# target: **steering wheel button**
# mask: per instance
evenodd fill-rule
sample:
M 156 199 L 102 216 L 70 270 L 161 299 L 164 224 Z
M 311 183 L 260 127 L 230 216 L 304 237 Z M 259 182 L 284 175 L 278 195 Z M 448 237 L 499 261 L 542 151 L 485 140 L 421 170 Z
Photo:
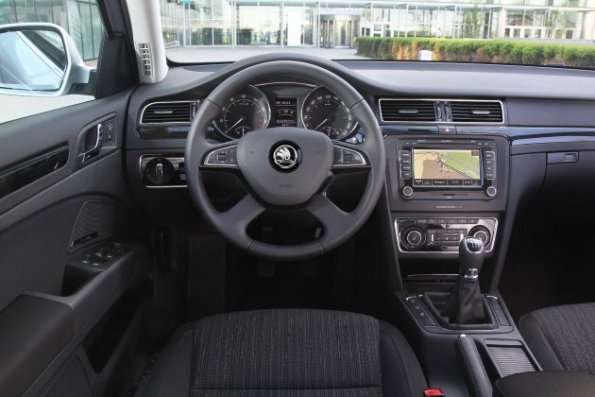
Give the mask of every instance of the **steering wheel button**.
M 237 167 L 237 153 L 236 146 L 232 145 L 234 146 L 217 149 L 208 154 L 204 164 L 206 166 L 224 167 L 227 166 L 233 167 Z

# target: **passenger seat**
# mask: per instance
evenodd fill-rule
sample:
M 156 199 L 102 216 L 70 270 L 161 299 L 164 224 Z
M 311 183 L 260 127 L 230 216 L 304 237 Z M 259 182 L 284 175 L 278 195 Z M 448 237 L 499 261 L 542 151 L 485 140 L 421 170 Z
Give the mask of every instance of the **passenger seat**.
M 584 372 L 595 374 L 595 303 L 585 303 L 572 305 L 558 306 L 537 310 L 522 317 L 519 324 L 522 333 L 532 351 L 544 370 L 564 370 Z

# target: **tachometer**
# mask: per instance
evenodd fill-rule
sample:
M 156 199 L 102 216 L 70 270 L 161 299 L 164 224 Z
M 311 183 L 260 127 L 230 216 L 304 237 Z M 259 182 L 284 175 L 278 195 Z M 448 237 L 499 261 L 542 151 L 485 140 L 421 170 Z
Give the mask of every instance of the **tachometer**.
M 350 110 L 346 106 L 341 99 L 322 86 L 309 93 L 305 100 L 302 109 L 302 120 L 306 128 L 322 132 L 329 136 L 331 139 L 338 140 L 345 138 L 351 134 L 357 125 Z
M 215 125 L 219 132 L 231 139 L 238 139 L 249 132 L 266 128 L 270 119 L 270 107 L 267 98 L 261 91 L 254 87 L 250 86 L 245 92 L 231 97 L 228 101 L 226 105 L 222 107 L 218 117 L 215 121 Z

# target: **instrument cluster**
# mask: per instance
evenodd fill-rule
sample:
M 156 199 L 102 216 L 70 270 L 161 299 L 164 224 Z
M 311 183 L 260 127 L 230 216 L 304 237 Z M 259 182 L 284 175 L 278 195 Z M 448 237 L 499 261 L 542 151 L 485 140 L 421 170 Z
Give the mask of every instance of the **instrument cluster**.
M 317 87 L 305 84 L 280 83 L 278 84 L 266 84 L 248 87 L 240 93 L 230 97 L 213 123 L 217 131 L 225 137 L 232 140 L 241 138 L 245 134 L 267 128 L 282 127 L 291 127 L 304 128 L 323 133 L 335 140 L 342 140 L 351 136 L 356 131 L 357 123 L 350 110 L 341 99 L 326 88 L 321 86 Z

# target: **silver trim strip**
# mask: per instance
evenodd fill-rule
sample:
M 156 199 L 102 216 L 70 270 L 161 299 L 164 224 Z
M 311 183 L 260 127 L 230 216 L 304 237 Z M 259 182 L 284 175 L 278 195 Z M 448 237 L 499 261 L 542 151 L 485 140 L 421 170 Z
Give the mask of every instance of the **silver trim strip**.
M 505 107 L 503 101 L 494 99 L 495 100 L 465 99 L 432 98 L 378 98 L 379 115 L 382 123 L 391 124 L 433 124 L 437 125 L 439 124 L 456 125 L 460 124 L 467 125 L 504 125 L 506 121 Z M 494 102 L 500 104 L 502 115 L 502 122 L 458 122 L 450 121 L 452 122 L 436 121 L 384 121 L 382 110 L 381 101 L 400 101 L 404 102 L 409 101 L 425 101 L 434 103 L 437 102 Z
M 595 143 L 595 136 L 578 136 L 556 136 L 533 138 L 525 138 L 517 139 L 512 141 L 512 146 L 518 146 L 539 144 L 562 143 L 587 142 L 591 142 Z
M 174 100 L 170 101 L 161 101 L 151 102 L 144 106 L 141 112 L 139 120 L 139 126 L 144 126 L 167 125 L 190 125 L 192 121 L 184 122 L 159 122 L 143 123 L 143 119 L 146 109 L 153 105 L 159 104 L 182 103 L 196 103 L 197 110 L 200 105 L 201 101 L 199 100 Z

